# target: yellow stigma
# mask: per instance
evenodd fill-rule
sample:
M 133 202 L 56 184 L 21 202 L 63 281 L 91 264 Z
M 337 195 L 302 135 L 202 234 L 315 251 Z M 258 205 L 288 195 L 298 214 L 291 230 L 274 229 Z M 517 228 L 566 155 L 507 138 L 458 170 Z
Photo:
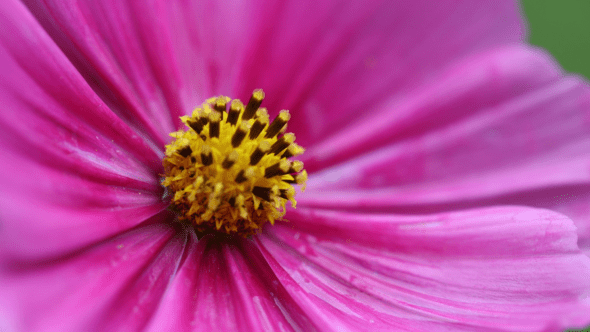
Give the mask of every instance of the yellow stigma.
M 241 101 L 224 96 L 211 98 L 193 111 L 191 116 L 184 116 L 180 118 L 187 127 L 169 135 L 176 139 L 166 147 L 166 155 L 163 161 L 166 176 L 162 182 L 172 193 L 171 208 L 179 214 L 179 220 L 193 225 L 198 232 L 205 233 L 218 232 L 247 236 L 258 232 L 267 220 L 272 224 L 284 216 L 287 201 L 291 202 L 292 208 L 296 206 L 294 184 L 304 186 L 308 176 L 302 162 L 288 159 L 303 154 L 304 149 L 295 143 L 295 135 L 291 133 L 283 134 L 291 114 L 284 109 L 271 123 L 266 108 L 259 108 L 264 98 L 263 90 L 255 90 L 246 106 Z

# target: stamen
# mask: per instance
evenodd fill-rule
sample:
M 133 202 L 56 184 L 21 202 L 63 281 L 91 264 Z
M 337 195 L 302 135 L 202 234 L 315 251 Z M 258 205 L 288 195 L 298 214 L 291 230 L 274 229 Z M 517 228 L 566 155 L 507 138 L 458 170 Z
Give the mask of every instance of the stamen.
M 274 188 L 269 188 L 256 186 L 252 188 L 252 193 L 258 197 L 263 199 L 264 200 L 269 202 L 272 201 L 272 196 L 277 194 L 275 190 L 279 190 Z
M 264 128 L 268 125 L 269 119 L 268 114 L 265 108 L 260 108 L 257 112 L 257 118 L 252 127 L 250 130 L 250 134 L 249 136 L 250 140 L 256 140 Z
M 227 169 L 231 168 L 236 162 L 237 161 L 239 156 L 237 152 L 236 151 L 232 151 L 224 160 L 222 164 L 222 168 Z
M 236 177 L 235 180 L 236 183 L 242 183 L 254 177 L 255 176 L 255 172 L 253 168 L 251 167 L 250 167 L 245 170 L 241 170 Z
M 264 140 L 266 141 L 262 141 L 255 151 L 252 154 L 250 158 L 250 165 L 255 166 L 253 165 L 257 165 L 264 155 L 270 151 L 271 145 L 268 141 Z
M 302 147 L 295 143 L 292 143 L 283 154 L 281 157 L 284 158 L 289 158 L 295 156 L 301 155 L 305 151 Z
M 191 147 L 187 145 L 180 149 L 178 152 L 181 156 L 186 158 L 187 157 L 192 153 Z
M 254 115 L 256 111 L 260 106 L 265 96 L 263 91 L 259 89 L 254 91 L 245 109 L 244 113 L 242 117 L 242 120 L 247 120 L 251 119 Z
M 201 162 L 203 165 L 208 166 L 212 164 L 213 162 L 213 157 L 211 149 L 212 148 L 208 145 L 203 145 L 201 149 Z
M 240 217 L 245 219 L 249 217 L 248 216 L 245 204 L 245 199 L 243 195 L 241 194 L 240 194 L 236 197 L 236 201 L 235 205 L 238 209 L 240 214 Z
M 282 198 L 289 200 L 293 198 L 295 194 L 295 191 L 293 187 L 291 187 L 287 189 L 280 189 L 279 192 L 279 196 Z
M 188 125 L 198 134 L 200 134 L 201 133 L 203 128 L 206 123 L 203 118 L 201 118 L 194 120 L 190 120 L 188 121 Z
M 221 195 L 223 191 L 223 184 L 221 183 L 217 183 L 214 188 L 214 190 L 209 196 L 206 212 L 202 215 L 203 220 L 207 221 L 208 220 L 212 217 L 213 213 L 218 208 L 221 203 Z M 216 228 L 219 229 L 219 227 Z
M 209 137 L 212 138 L 219 138 L 220 132 L 220 122 L 222 117 L 221 113 L 215 111 L 210 113 L 209 118 Z
M 284 159 L 279 162 L 270 166 L 265 169 L 265 177 L 268 178 L 279 175 L 287 174 L 290 168 L 291 168 L 291 164 L 292 163 L 287 160 Z
M 221 97 L 220 97 L 218 98 L 217 99 L 214 108 L 217 112 L 222 113 L 226 111 L 226 102 L 225 98 Z
M 265 138 L 270 138 L 274 137 L 280 132 L 290 119 L 290 115 L 288 111 L 286 110 L 282 110 L 269 126 L 266 133 Z
M 236 130 L 233 136 L 232 135 L 231 143 L 234 148 L 238 147 L 246 136 L 247 133 L 250 125 L 246 122 L 242 122 L 238 128 L 236 128 Z
M 234 99 L 231 104 L 229 113 L 226 122 L 233 126 L 235 126 L 236 125 L 239 118 L 240 113 L 243 111 L 244 107 L 241 101 Z
M 295 135 L 291 133 L 287 133 L 279 139 L 272 145 L 269 153 L 278 154 L 288 147 L 289 145 L 295 141 Z
M 303 162 L 297 160 L 292 163 L 290 168 L 287 173 L 297 173 L 302 171 L 303 169 Z
M 163 161 L 165 176 L 161 183 L 171 191 L 171 209 L 178 213 L 178 220 L 193 226 L 198 234 L 215 233 L 238 234 L 245 237 L 260 231 L 263 224 L 281 219 L 285 213 L 287 200 L 295 207 L 295 190 L 291 184 L 299 184 L 303 189 L 307 176 L 302 162 L 286 159 L 302 154 L 304 149 L 295 143 L 295 135 L 291 133 L 282 134 L 291 115 L 284 109 L 271 123 L 266 108 L 260 107 L 264 97 L 262 90 L 255 90 L 246 106 L 239 101 L 222 96 L 211 98 L 192 112 L 191 116 L 184 116 L 180 118 L 187 128 L 170 134 L 175 140 L 166 147 L 166 155 Z

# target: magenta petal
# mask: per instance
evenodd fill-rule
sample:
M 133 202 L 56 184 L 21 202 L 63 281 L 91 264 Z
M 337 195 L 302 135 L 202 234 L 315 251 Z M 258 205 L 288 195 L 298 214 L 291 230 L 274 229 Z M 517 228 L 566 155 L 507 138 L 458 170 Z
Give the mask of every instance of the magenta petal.
M 421 106 L 409 102 L 405 107 L 391 112 L 390 118 L 380 117 L 382 127 L 376 127 L 377 121 L 365 122 L 357 128 L 350 128 L 347 140 L 333 141 L 342 151 L 332 148 L 333 152 L 347 153 L 352 144 L 365 146 L 364 151 L 353 160 L 315 174 L 309 184 L 309 188 L 328 189 L 353 188 L 368 189 L 394 186 L 399 187 L 484 176 L 493 176 L 492 172 L 514 173 L 519 169 L 550 167 L 555 164 L 571 162 L 573 169 L 557 174 L 546 174 L 550 178 L 573 183 L 588 178 L 588 174 L 580 174 L 581 162 L 590 146 L 590 88 L 586 82 L 574 77 L 562 77 L 552 61 L 541 52 L 523 47 L 516 47 L 496 51 L 468 64 L 431 88 L 430 93 L 421 96 Z M 372 147 L 369 143 L 387 131 L 394 135 L 403 126 L 415 129 L 402 139 L 390 141 L 386 147 L 369 152 Z M 536 176 L 532 180 L 524 177 L 522 181 L 547 181 Z M 443 117 L 449 122 L 443 126 L 439 125 Z M 323 148 L 311 148 L 312 155 Z M 523 182 L 514 186 L 526 186 Z
M 112 109 L 119 116 L 136 131 L 152 141 L 156 146 L 161 146 L 169 140 L 167 134 L 176 129 L 179 123 L 178 116 L 187 113 L 193 105 L 185 105 L 183 98 L 186 88 L 182 83 L 172 42 L 175 38 L 172 33 L 167 14 L 170 1 L 154 1 L 147 5 L 143 2 L 125 1 L 86 1 L 66 0 L 52 1 L 30 0 L 24 2 L 47 32 L 95 91 Z
M 315 329 L 296 304 L 291 301 L 287 293 L 280 289 L 280 284 L 270 269 L 265 265 L 264 260 L 256 248 L 250 241 L 243 240 L 241 244 L 220 242 L 207 237 L 197 242 L 194 238 L 187 247 L 187 253 L 157 312 L 150 323 L 148 331 L 287 331 L 298 330 L 309 331 Z
M 160 161 L 161 147 L 155 148 L 149 145 L 107 107 L 92 90 L 60 50 L 22 4 L 12 0 L 7 0 L 0 7 L 0 17 L 2 24 L 0 31 L 0 87 L 0 102 L 3 106 L 3 115 L 0 121 L 0 146 L 6 153 L 24 155 L 28 158 L 61 170 L 76 173 L 116 185 L 135 186 L 146 189 L 145 185 L 140 183 L 153 181 L 161 169 Z M 120 178 L 130 178 L 126 183 Z
M 421 0 L 408 2 L 404 1 L 262 1 L 251 4 L 256 10 L 248 16 L 247 22 L 254 27 L 245 49 L 240 78 L 236 85 L 239 96 L 247 96 L 254 88 L 261 87 L 267 92 L 267 104 L 272 111 L 285 108 L 297 113 L 290 122 L 290 127 L 298 136 L 298 141 L 308 147 L 362 118 L 373 117 L 383 103 L 403 100 L 407 94 L 426 83 L 457 61 L 468 55 L 496 46 L 520 41 L 524 34 L 517 4 L 511 1 L 488 1 L 482 2 Z
M 0 123 L 0 148 L 3 152 L 0 158 L 0 214 L 2 225 L 0 250 L 26 254 L 38 254 L 44 250 L 52 252 L 87 244 L 138 224 L 162 210 L 164 206 L 158 174 L 161 170 L 160 149 L 151 146 L 120 119 L 104 104 L 23 5 L 19 2 L 8 0 L 0 4 L 0 64 L 0 102 L 4 109 Z
M 462 57 L 492 47 L 522 40 L 523 30 L 517 5 L 513 2 L 459 3 L 453 1 L 443 4 L 426 1 L 408 3 L 385 1 L 352 1 L 277 2 L 266 0 L 220 4 L 216 1 L 184 2 L 158 0 L 147 5 L 130 1 L 55 1 L 27 0 L 27 6 L 97 93 L 132 127 L 158 143 L 166 140 L 165 134 L 175 127 L 174 116 L 187 112 L 197 103 L 213 94 L 223 93 L 246 99 L 254 88 L 265 88 L 270 109 L 289 108 L 301 114 L 293 119 L 291 126 L 305 145 L 331 134 L 358 119 L 360 113 L 371 113 L 381 103 L 394 96 L 401 97 Z
M 3 261 L 0 272 L 0 311 L 10 319 L 6 324 L 19 331 L 137 331 L 147 324 L 174 274 L 183 252 L 186 236 L 159 223 L 134 229 L 86 248 L 81 249 L 66 255 L 26 261 L 14 260 Z
M 315 174 L 308 183 L 308 192 L 300 197 L 300 205 L 341 209 L 358 209 L 415 212 L 437 211 L 496 204 L 522 204 L 554 209 L 566 214 L 576 222 L 583 240 L 590 239 L 590 206 L 587 202 L 590 194 L 590 88 L 586 82 L 574 77 L 561 77 L 554 63 L 542 54 L 530 49 L 517 47 L 492 54 L 473 62 L 482 72 L 473 71 L 470 65 L 441 81 L 435 88 L 446 93 L 428 95 L 420 102 L 433 108 L 416 108 L 404 125 L 410 128 L 424 128 L 404 139 L 394 140 L 386 146 L 339 165 Z M 376 129 L 376 123 L 362 125 L 371 127 L 373 131 L 359 129 L 350 131 L 349 136 L 362 141 L 366 139 L 350 133 L 364 133 L 369 141 L 383 133 L 386 127 L 393 133 L 402 131 L 403 120 L 394 118 L 400 114 L 392 116 L 392 122 L 380 131 Z M 430 120 L 416 115 L 425 112 L 431 117 L 441 114 L 456 120 L 441 127 L 441 118 Z M 347 142 L 357 144 L 354 139 L 338 142 L 344 145 L 342 153 L 349 154 Z M 324 148 L 340 153 L 325 144 Z
M 519 207 L 500 207 L 486 209 L 418 216 L 356 214 L 304 209 L 288 214 L 292 222 L 267 228 L 267 233 L 258 239 L 261 251 L 285 288 L 315 324 L 348 330 L 368 330 L 401 329 L 411 331 L 434 330 L 438 331 L 479 330 L 542 331 L 549 327 L 562 328 L 590 324 L 590 306 L 582 302 L 590 290 L 590 258 L 581 253 L 576 244 L 575 226 L 568 218 L 550 211 Z
M 387 144 L 398 143 L 414 139 L 425 140 L 428 134 L 442 132 L 450 126 L 463 124 L 476 118 L 508 116 L 510 111 L 515 112 L 529 104 L 538 103 L 531 111 L 545 112 L 542 108 L 542 92 L 561 78 L 560 69 L 546 53 L 522 45 L 498 48 L 464 59 L 420 87 L 400 98 L 390 100 L 374 114 L 357 122 L 326 140 L 310 147 L 305 155 L 306 165 L 310 170 L 315 170 L 336 164 L 337 162 L 355 157 Z M 490 133 L 486 139 L 490 142 L 493 137 Z M 462 130 L 472 130 L 477 128 L 466 127 Z M 568 101 L 564 95 L 563 102 Z

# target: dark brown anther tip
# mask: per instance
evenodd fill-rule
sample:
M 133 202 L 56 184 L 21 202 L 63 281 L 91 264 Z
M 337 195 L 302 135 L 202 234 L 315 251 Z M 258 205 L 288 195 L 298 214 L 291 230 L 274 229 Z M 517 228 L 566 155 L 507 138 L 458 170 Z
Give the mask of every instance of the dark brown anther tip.
M 187 145 L 182 148 L 178 150 L 178 152 L 181 156 L 185 158 L 192 154 L 192 149 Z
M 250 99 L 248 103 L 245 108 L 245 110 L 242 116 L 243 121 L 244 120 L 248 120 L 255 116 L 256 111 L 260 106 L 264 98 L 264 93 L 263 91 L 259 89 L 260 90 L 254 90 Z

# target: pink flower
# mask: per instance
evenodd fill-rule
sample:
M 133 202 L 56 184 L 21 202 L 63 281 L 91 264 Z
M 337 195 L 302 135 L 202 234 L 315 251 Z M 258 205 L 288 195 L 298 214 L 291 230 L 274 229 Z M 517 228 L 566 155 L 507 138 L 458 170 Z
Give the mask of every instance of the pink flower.
M 523 25 L 517 5 L 504 1 L 362 1 L 347 3 L 339 1 L 234 1 L 230 3 L 156 0 L 145 1 L 3 0 L 0 5 L 0 147 L 0 329 L 22 331 L 120 331 L 397 330 L 420 331 L 494 330 L 527 331 L 556 330 L 589 324 L 590 260 L 580 249 L 590 248 L 590 87 L 582 79 L 564 75 L 548 54 L 523 43 Z M 222 242 L 208 236 L 198 241 L 192 231 L 175 227 L 159 184 L 164 146 L 181 123 L 178 118 L 209 97 L 222 94 L 245 100 L 254 88 L 265 89 L 268 110 L 290 109 L 293 115 L 289 128 L 308 152 L 302 157 L 310 176 L 306 193 L 298 195 L 298 208 L 287 212 L 288 221 L 265 227 L 262 235 Z

